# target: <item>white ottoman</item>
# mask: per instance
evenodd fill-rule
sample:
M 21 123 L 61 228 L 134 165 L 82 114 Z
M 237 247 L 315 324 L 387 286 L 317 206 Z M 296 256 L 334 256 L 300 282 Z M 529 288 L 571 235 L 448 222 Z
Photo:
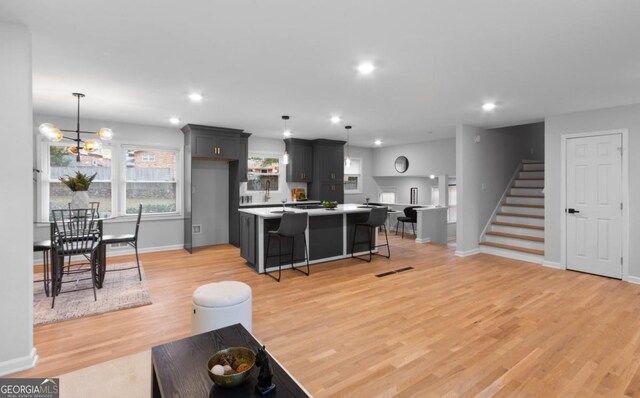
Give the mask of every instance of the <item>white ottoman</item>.
M 252 331 L 252 291 L 249 285 L 241 282 L 231 281 L 224 281 L 208 284 L 198 287 L 194 292 L 192 298 L 192 315 L 191 330 L 193 335 L 203 333 L 235 324 L 240 323 L 250 332 Z

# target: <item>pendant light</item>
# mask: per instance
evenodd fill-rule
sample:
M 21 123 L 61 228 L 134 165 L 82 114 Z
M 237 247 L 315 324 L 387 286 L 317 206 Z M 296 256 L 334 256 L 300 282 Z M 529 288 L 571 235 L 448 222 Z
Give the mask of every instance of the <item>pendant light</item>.
M 287 137 L 290 136 L 290 132 L 287 128 L 287 122 L 290 118 L 289 116 L 285 115 L 281 117 L 284 122 L 284 126 L 283 135 Z M 283 164 L 286 165 L 289 163 L 289 155 L 285 148 L 285 151 L 283 155 Z
M 52 142 L 58 142 L 64 139 L 75 142 L 75 146 L 69 147 L 69 153 L 75 155 L 78 162 L 80 161 L 81 149 L 87 152 L 93 152 L 100 149 L 103 146 L 101 140 L 111 140 L 113 137 L 113 133 L 111 129 L 107 128 L 101 128 L 96 132 L 82 131 L 80 128 L 80 99 L 86 96 L 81 93 L 72 93 L 73 96 L 77 98 L 77 122 L 75 130 L 61 130 L 51 123 L 44 123 L 39 126 L 40 133 Z M 100 139 L 89 139 L 85 140 L 81 139 L 81 134 L 95 134 Z M 75 138 L 71 138 L 64 135 L 63 132 L 73 133 L 77 134 Z
M 347 134 L 347 153 L 345 159 L 345 167 L 350 167 L 352 162 L 350 156 L 349 140 L 350 140 L 349 134 L 352 127 L 352 126 L 349 125 L 345 126 L 345 127 Z

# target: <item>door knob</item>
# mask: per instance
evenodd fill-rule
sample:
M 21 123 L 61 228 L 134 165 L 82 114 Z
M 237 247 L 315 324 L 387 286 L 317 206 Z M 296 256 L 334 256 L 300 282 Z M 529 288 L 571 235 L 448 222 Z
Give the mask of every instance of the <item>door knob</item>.
M 566 211 L 568 212 L 566 213 L 573 214 L 579 213 L 581 212 L 572 208 L 568 208 Z

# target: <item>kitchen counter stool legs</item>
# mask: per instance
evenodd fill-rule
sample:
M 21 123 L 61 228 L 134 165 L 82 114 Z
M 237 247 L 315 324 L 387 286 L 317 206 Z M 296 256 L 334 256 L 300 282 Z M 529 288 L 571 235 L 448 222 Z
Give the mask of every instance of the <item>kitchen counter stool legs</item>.
M 282 263 L 282 242 L 283 238 L 291 238 L 291 251 L 290 255 L 291 261 L 291 268 L 308 276 L 310 274 L 309 263 L 309 258 L 305 232 L 307 227 L 307 213 L 284 213 L 281 220 L 280 225 L 277 231 L 269 231 L 268 236 L 267 247 L 265 259 L 265 273 L 274 279 L 279 282 L 281 279 Z M 303 239 L 306 265 L 306 272 L 299 268 L 294 266 L 295 260 L 295 237 L 301 235 Z M 278 257 L 278 276 L 277 278 L 271 273 L 266 270 L 268 266 L 268 258 Z M 273 237 L 278 237 L 278 256 L 270 255 L 271 242 Z
M 375 246 L 375 238 L 374 236 L 376 228 L 381 228 L 385 223 L 387 219 L 387 208 L 384 207 L 372 209 L 366 222 L 362 223 L 356 223 L 354 227 L 354 235 L 352 243 L 351 252 L 352 258 L 356 258 L 364 261 L 371 262 L 373 254 L 376 254 L 390 259 L 390 248 L 388 240 L 387 229 L 384 228 L 386 244 L 379 245 Z M 360 256 L 355 256 L 355 248 L 357 244 L 363 244 L 368 243 L 369 255 L 368 260 Z M 360 241 L 356 241 L 358 228 L 368 228 L 368 240 Z M 386 256 L 378 253 L 373 253 L 373 249 L 385 246 L 387 247 L 388 254 Z

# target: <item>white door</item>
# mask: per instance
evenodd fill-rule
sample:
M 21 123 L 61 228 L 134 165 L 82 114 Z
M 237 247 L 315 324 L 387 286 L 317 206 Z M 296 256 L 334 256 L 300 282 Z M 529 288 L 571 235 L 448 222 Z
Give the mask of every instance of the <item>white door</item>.
M 566 231 L 567 269 L 575 270 L 617 278 L 622 278 L 622 134 L 617 134 L 604 135 L 567 139 L 566 154 Z

